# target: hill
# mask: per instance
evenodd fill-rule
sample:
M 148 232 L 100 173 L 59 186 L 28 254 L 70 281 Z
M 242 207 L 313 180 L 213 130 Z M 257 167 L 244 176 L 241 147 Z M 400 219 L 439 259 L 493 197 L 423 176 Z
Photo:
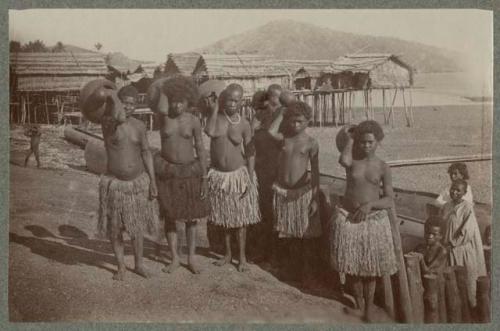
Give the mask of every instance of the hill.
M 268 55 L 283 59 L 331 60 L 343 55 L 353 53 L 391 53 L 397 55 L 420 72 L 439 72 L 460 71 L 459 53 L 436 47 L 389 37 L 380 37 L 343 32 L 291 20 L 281 20 L 270 22 L 258 28 L 220 40 L 196 51 L 202 53 L 247 53 Z

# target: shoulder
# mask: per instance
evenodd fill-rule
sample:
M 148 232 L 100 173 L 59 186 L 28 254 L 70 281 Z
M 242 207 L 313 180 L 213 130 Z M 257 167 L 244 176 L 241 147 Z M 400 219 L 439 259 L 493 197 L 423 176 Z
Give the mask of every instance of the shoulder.
M 311 149 L 316 151 L 319 150 L 319 144 L 317 140 L 313 137 L 307 134 L 306 133 L 307 142 Z

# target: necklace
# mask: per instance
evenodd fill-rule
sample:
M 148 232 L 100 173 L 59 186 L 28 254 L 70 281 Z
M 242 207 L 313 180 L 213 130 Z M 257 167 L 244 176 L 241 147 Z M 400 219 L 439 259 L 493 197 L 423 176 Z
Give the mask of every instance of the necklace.
M 231 120 L 231 118 L 229 117 L 225 111 L 224 110 L 224 114 L 229 123 L 233 125 L 239 124 L 241 120 L 241 117 L 239 113 L 237 113 L 235 114 L 239 117 L 238 118 L 236 121 Z

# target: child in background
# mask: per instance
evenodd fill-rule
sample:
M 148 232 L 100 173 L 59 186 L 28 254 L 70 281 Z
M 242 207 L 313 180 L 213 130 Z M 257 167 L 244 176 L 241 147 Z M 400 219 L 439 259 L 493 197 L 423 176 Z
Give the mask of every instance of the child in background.
M 476 305 L 476 282 L 479 276 L 486 276 L 486 268 L 484 256 L 482 240 L 472 203 L 464 199 L 467 191 L 467 182 L 463 179 L 457 179 L 452 182 L 449 194 L 452 200 L 445 204 L 441 210 L 441 217 L 444 222 L 444 244 L 449 246 L 448 258 L 450 266 L 465 266 L 468 276 L 468 290 L 469 304 L 473 309 Z
M 441 225 L 442 221 L 436 217 L 431 217 L 426 221 L 425 228 L 425 235 L 426 245 L 421 263 L 422 274 L 441 274 L 447 262 L 447 249 L 442 245 L 441 241 L 443 237 Z
M 448 173 L 452 182 L 458 179 L 469 180 L 469 176 L 468 171 L 466 164 L 462 163 L 452 163 L 448 169 Z M 440 194 L 436 200 L 435 203 L 436 206 L 441 207 L 447 202 L 451 201 L 450 192 L 450 188 L 445 188 Z M 467 187 L 467 191 L 463 197 L 463 199 L 472 203 L 473 203 L 473 199 L 472 190 L 469 184 Z
M 319 214 L 319 162 L 318 158 L 319 150 L 318 142 L 306 133 L 312 114 L 312 110 L 305 102 L 291 102 L 286 108 L 281 108 L 278 116 L 271 125 L 269 132 L 275 139 L 281 143 L 281 150 L 279 154 L 278 171 L 277 179 L 272 188 L 274 192 L 273 204 L 275 229 L 279 234 L 279 238 L 294 238 L 293 248 L 300 248 L 300 256 L 292 256 L 298 258 L 300 262 L 302 286 L 312 285 L 308 281 L 312 279 L 310 263 L 314 258 L 313 248 L 315 244 L 314 239 L 320 237 L 322 232 Z M 311 176 L 307 172 L 309 164 L 311 168 Z M 282 133 L 279 130 L 283 119 Z
M 27 155 L 25 159 L 24 166 L 26 167 L 32 154 L 34 154 L 36 159 L 38 169 L 39 168 L 41 167 L 39 152 L 39 145 L 41 137 L 41 129 L 39 125 L 32 125 L 26 129 L 24 133 L 27 137 L 30 137 L 30 148 L 27 153 Z

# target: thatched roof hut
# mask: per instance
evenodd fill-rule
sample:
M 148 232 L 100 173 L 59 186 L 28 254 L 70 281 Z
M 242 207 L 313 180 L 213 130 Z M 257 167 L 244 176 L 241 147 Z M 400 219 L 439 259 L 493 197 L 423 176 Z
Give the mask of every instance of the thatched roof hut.
M 201 56 L 201 54 L 193 52 L 188 52 L 186 53 L 174 53 L 168 54 L 167 59 L 164 70 L 164 74 L 167 75 L 179 74 L 183 75 L 190 76 L 193 72 L 197 63 Z
M 55 53 L 10 53 L 10 70 L 13 80 L 11 88 L 14 91 L 77 91 L 87 82 L 96 78 L 105 76 L 108 72 L 103 56 L 97 53 L 71 53 L 67 52 Z
M 209 79 L 214 79 L 223 80 L 228 83 L 237 83 L 243 86 L 246 94 L 252 94 L 260 89 L 265 89 L 272 84 L 279 84 L 285 88 L 289 88 L 292 74 L 287 68 L 272 58 L 267 56 L 246 54 L 244 55 L 220 54 L 203 54 L 198 61 L 192 75 L 200 83 Z
M 392 54 L 352 54 L 341 57 L 333 62 L 332 66 L 335 74 L 339 74 L 340 78 L 336 79 L 340 85 L 350 85 L 349 87 L 356 89 L 367 88 L 405 88 L 413 85 L 413 69 L 398 57 Z M 345 77 L 343 80 L 341 76 Z
M 328 73 L 332 72 L 331 61 L 325 60 L 284 60 L 279 62 L 286 67 L 292 72 L 294 77 L 294 81 L 293 88 L 298 90 L 305 89 L 314 89 L 318 87 L 317 84 L 319 76 L 320 78 L 324 73 Z

